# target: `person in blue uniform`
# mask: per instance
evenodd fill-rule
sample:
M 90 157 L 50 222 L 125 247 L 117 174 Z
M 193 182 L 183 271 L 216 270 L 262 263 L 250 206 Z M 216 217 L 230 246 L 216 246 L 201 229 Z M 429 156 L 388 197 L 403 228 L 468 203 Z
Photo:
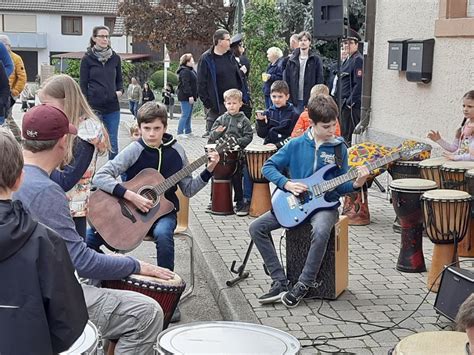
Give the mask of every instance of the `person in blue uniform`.
M 341 85 L 341 133 L 347 143 L 351 144 L 352 135 L 355 128 L 360 121 L 361 107 L 361 100 L 363 73 L 363 65 L 364 59 L 358 48 L 360 37 L 356 31 L 349 28 L 348 35 L 343 41 L 343 45 L 348 57 L 341 66 L 341 74 L 336 85 Z

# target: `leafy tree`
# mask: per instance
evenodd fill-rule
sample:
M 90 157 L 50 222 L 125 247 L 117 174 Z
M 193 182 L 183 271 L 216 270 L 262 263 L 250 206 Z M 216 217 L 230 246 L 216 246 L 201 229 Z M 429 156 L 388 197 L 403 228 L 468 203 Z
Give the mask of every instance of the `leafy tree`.
M 234 19 L 235 7 L 225 7 L 221 1 L 215 0 L 202 1 L 194 0 L 182 0 L 178 1 L 168 0 L 161 0 L 158 4 L 153 0 L 124 0 L 119 4 L 118 15 L 124 18 L 127 32 L 140 41 L 146 41 L 153 50 L 160 50 L 165 42 L 170 52 L 176 52 L 185 45 L 187 41 L 194 41 L 207 44 L 217 28 L 225 28 L 230 30 Z
M 281 36 L 281 23 L 279 19 L 279 15 L 275 0 L 252 0 L 246 11 L 243 22 L 243 31 L 245 34 L 245 40 L 246 54 L 252 66 L 249 81 L 250 90 L 251 90 L 254 108 L 259 108 L 263 107 L 263 101 L 261 73 L 265 71 L 268 65 L 266 54 L 267 49 L 274 46 L 283 50 L 286 46 L 284 39 Z

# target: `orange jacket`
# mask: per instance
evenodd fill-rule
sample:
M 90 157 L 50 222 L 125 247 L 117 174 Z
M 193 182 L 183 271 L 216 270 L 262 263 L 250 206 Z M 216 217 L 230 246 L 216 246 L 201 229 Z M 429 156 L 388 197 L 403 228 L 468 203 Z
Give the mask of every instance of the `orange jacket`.
M 14 64 L 14 69 L 13 73 L 9 76 L 9 83 L 11 91 L 11 95 L 14 97 L 18 97 L 24 88 L 26 83 L 27 77 L 22 58 L 17 54 L 9 50 L 10 56 Z
M 310 125 L 310 121 L 308 113 L 309 112 L 305 109 L 301 114 L 291 134 L 291 138 L 297 137 L 303 134 Z M 337 119 L 336 126 L 335 136 L 339 136 L 341 135 L 339 122 Z

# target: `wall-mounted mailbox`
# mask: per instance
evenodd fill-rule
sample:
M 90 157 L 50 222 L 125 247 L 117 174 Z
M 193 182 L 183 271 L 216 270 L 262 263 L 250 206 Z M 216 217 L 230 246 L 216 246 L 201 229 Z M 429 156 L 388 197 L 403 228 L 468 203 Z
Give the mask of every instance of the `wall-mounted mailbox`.
M 425 40 L 412 40 L 408 41 L 407 60 L 407 64 L 406 77 L 408 81 L 417 82 L 429 83 L 432 78 L 433 55 L 435 39 L 427 39 Z
M 388 41 L 389 45 L 388 62 L 388 69 L 392 70 L 405 71 L 407 63 L 406 61 L 407 57 L 408 41 L 412 38 L 406 38 L 404 39 L 394 39 Z

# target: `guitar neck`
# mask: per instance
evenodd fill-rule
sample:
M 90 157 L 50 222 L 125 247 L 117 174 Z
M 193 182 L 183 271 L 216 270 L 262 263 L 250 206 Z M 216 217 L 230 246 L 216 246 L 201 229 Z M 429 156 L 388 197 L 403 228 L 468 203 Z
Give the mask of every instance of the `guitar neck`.
M 207 162 L 207 155 L 204 155 L 199 158 L 181 170 L 169 177 L 159 185 L 155 186 L 156 192 L 160 195 L 164 194 L 167 190 L 174 186 L 185 177 L 189 175 L 197 169 L 202 165 Z
M 342 175 L 315 185 L 313 186 L 313 190 L 314 190 L 321 194 L 334 189 L 340 185 L 345 184 L 343 183 L 356 179 L 358 174 L 357 169 L 352 169 L 347 173 Z M 370 163 L 365 164 L 369 171 L 372 171 L 400 158 L 400 152 L 396 152 L 392 154 L 376 160 Z

